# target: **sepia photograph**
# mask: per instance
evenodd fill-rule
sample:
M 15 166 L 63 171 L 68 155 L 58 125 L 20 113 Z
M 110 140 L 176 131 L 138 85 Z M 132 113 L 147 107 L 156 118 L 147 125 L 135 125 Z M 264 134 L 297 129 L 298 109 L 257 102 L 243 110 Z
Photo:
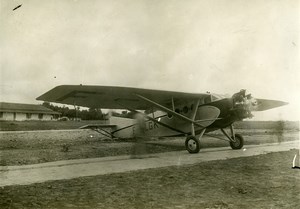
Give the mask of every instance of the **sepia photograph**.
M 255 209 L 300 208 L 300 125 L 300 0 L 186 0 L 54 0 L 50 1 L 28 0 L 0 0 L 0 209 L 33 209 L 37 208 L 66 209 L 157 209 Z

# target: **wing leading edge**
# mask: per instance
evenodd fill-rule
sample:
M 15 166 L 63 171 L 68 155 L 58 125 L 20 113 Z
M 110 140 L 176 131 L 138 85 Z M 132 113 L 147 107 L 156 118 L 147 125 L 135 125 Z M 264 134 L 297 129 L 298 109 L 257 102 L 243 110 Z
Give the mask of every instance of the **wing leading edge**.
M 61 85 L 63 86 L 58 86 L 38 97 L 37 100 L 59 103 L 63 104 L 74 105 L 92 108 L 117 109 L 124 109 L 124 105 L 125 106 L 138 110 L 146 110 L 152 106 L 135 95 L 141 95 L 160 104 L 168 107 L 172 107 L 172 98 L 175 103 L 179 103 L 183 101 L 193 101 L 196 99 L 200 99 L 211 95 L 207 94 L 201 94 L 178 92 L 160 90 L 156 90 L 136 88 L 125 87 L 107 86 L 96 86 L 74 85 Z

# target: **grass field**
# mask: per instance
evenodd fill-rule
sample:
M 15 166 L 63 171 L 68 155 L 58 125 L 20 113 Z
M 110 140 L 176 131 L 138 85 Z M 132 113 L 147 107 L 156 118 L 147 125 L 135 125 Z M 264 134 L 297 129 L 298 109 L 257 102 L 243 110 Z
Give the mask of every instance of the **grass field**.
M 300 150 L 292 150 L 287 152 L 281 152 L 249 157 L 207 162 L 199 164 L 186 166 L 176 166 L 114 174 L 48 182 L 23 186 L 12 186 L 0 187 L 0 209 L 31 208 L 132 208 L 220 208 L 297 208 L 300 203 L 300 173 L 298 169 L 291 169 L 293 156 Z M 85 125 L 85 121 L 77 122 L 70 121 L 60 122 L 31 122 L 4 122 L 6 127 L 12 126 L 16 130 L 51 129 L 75 129 L 68 131 L 9 132 L 0 132 L 0 166 L 31 164 L 63 160 L 111 156 L 129 154 L 134 143 L 130 140 L 109 140 L 101 138 L 98 134 L 90 130 L 76 130 L 78 126 Z M 248 144 L 277 143 L 293 140 L 299 140 L 299 132 L 297 128 L 297 123 L 285 123 L 278 126 L 278 123 L 263 122 L 259 125 L 247 122 L 243 124 L 237 124 L 237 132 L 242 133 L 245 139 L 245 148 Z M 169 139 L 151 139 L 146 146 L 149 153 L 184 150 L 184 138 L 177 138 Z M 228 146 L 228 142 L 205 137 L 200 141 L 203 148 Z M 268 129 L 258 128 L 268 126 Z M 257 127 L 255 130 L 250 127 Z M 280 127 L 284 127 L 283 131 Z
M 20 131 L 41 130 L 62 130 L 77 129 L 82 126 L 89 124 L 104 124 L 108 122 L 106 121 L 0 121 L 0 131 Z
M 134 208 L 224 208 L 297 208 L 300 204 L 300 172 L 296 169 L 291 169 L 291 162 L 297 150 L 287 151 L 257 156 L 218 161 L 212 161 L 194 165 L 184 166 L 177 166 L 115 174 L 41 183 L 25 186 L 12 186 L 0 188 L 0 208 L 6 209 L 21 208 Z
M 31 132 L 18 132 L 0 133 L 0 166 L 32 164 L 63 160 L 111 156 L 124 155 L 130 155 L 134 144 L 133 140 L 114 140 L 102 138 L 99 134 L 89 130 L 72 130 L 70 131 L 53 131 Z M 237 130 L 237 132 L 243 134 L 245 141 L 245 145 L 251 144 L 272 143 L 276 143 L 286 141 L 297 140 L 299 136 L 297 131 L 283 131 L 274 133 L 273 131 L 267 130 L 258 130 L 254 131 L 244 130 Z M 147 153 L 155 153 L 180 150 L 185 150 L 185 144 L 184 146 L 185 137 L 175 137 L 177 138 L 154 139 L 147 139 L 149 140 L 146 146 Z M 209 137 L 204 137 L 201 141 L 201 148 L 218 147 L 229 147 L 229 142 L 220 140 Z
M 104 124 L 109 122 L 107 121 L 0 121 L 0 131 L 17 131 L 40 130 L 60 130 L 77 129 L 82 126 L 89 124 Z M 286 130 L 299 130 L 299 121 L 243 121 L 241 122 L 236 122 L 234 126 L 238 129 L 265 129 Z

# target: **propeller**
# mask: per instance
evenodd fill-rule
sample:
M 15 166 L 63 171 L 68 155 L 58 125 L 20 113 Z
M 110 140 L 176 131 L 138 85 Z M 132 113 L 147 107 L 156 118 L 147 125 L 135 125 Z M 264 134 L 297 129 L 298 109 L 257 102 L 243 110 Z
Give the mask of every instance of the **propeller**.
M 254 105 L 252 102 L 252 110 L 255 111 L 264 111 L 270 109 L 276 108 L 282 106 L 289 104 L 286 102 L 275 100 L 260 99 L 256 99 L 255 97 L 254 101 L 255 99 Z
M 281 101 L 275 100 L 261 99 L 253 98 L 250 93 L 246 95 L 246 90 L 242 89 L 241 91 L 237 93 L 232 96 L 233 102 L 233 109 L 236 115 L 241 119 L 246 118 L 250 118 L 254 115 L 251 114 L 252 111 L 264 111 L 270 109 L 271 109 L 285 105 L 289 104 L 288 103 Z

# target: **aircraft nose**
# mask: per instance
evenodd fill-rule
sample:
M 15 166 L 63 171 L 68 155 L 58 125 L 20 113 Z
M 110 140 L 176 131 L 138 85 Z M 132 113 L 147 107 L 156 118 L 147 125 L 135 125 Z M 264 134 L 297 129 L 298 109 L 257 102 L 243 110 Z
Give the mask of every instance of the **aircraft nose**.
M 234 107 L 234 108 L 237 112 L 237 116 L 238 115 L 242 118 L 250 117 L 254 116 L 250 113 L 253 111 L 263 111 L 275 108 L 286 105 L 289 103 L 277 100 L 260 99 L 252 97 L 250 93 L 246 95 L 246 90 L 242 89 L 241 91 L 237 93 L 232 96 Z

